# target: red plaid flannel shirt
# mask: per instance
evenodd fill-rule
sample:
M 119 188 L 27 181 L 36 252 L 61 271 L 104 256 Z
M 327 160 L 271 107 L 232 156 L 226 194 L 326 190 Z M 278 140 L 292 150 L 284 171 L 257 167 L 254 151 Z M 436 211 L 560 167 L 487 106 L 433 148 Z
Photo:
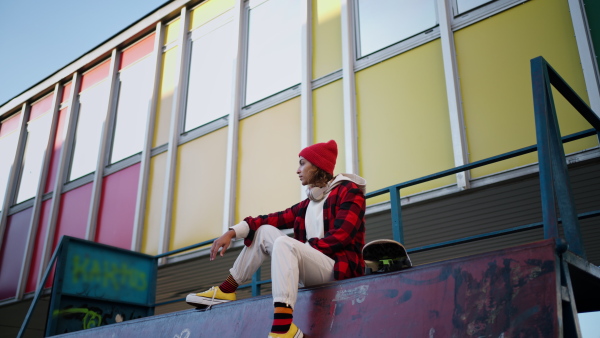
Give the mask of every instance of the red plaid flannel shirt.
M 364 218 L 366 205 L 364 194 L 353 181 L 343 181 L 332 190 L 324 203 L 323 209 L 324 237 L 308 239 L 309 244 L 335 261 L 334 270 L 334 279 L 339 280 L 364 275 L 364 261 L 362 255 L 362 249 L 365 243 L 365 222 Z M 274 226 L 280 229 L 294 228 L 294 238 L 304 243 L 307 242 L 305 224 L 305 214 L 310 201 L 306 199 L 286 210 L 256 217 L 248 217 L 243 220 L 249 225 L 250 231 L 244 242 L 247 247 L 252 243 L 255 232 L 260 226 L 267 224 Z

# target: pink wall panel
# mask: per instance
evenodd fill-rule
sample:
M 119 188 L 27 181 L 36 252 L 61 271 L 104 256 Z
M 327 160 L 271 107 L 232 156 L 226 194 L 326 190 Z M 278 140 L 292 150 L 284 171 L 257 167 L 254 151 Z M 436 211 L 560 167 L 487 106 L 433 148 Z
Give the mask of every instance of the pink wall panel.
M 15 297 L 21 271 L 21 266 L 24 258 L 27 235 L 29 228 L 30 219 L 32 214 L 32 208 L 30 208 L 8 217 L 4 237 L 4 241 L 0 253 L 0 300 L 7 299 Z
M 41 257 L 46 237 L 52 199 L 43 201 L 41 207 L 39 224 L 33 251 L 29 274 L 25 292 L 34 292 L 37 287 L 37 279 L 41 261 Z
M 54 190 L 56 174 L 58 167 L 60 156 L 60 152 L 62 148 L 63 144 L 64 131 L 67 114 L 67 110 L 66 108 L 59 111 L 59 116 L 57 128 L 52 152 L 51 156 L 51 160 L 45 188 L 44 192 L 46 193 L 50 192 Z
M 108 76 L 110 65 L 110 59 L 105 61 L 101 64 L 96 67 L 92 70 L 82 76 L 80 92 L 88 88 L 102 80 Z
M 138 183 L 140 164 L 136 164 L 104 178 L 103 183 L 103 190 L 100 205 L 99 216 L 97 228 L 96 241 L 102 243 L 130 250 L 131 244 Z
M 29 121 L 30 121 L 36 118 L 42 114 L 49 111 L 51 109 L 54 96 L 55 95 L 50 95 L 31 106 Z
M 154 40 L 155 34 L 153 33 L 124 51 L 121 56 L 121 62 L 119 70 L 124 68 L 136 61 L 152 52 L 154 48 Z
M 70 99 L 71 83 L 67 83 L 63 88 L 63 92 L 62 93 L 60 102 L 63 103 L 69 99 Z
M 20 121 L 20 113 L 19 113 L 6 120 L 2 121 L 0 125 L 0 137 L 1 137 L 17 129 L 18 129 Z
M 93 182 L 92 182 L 65 193 L 62 196 L 55 235 L 53 249 L 57 246 L 62 236 L 66 235 L 79 238 L 84 238 L 86 230 Z

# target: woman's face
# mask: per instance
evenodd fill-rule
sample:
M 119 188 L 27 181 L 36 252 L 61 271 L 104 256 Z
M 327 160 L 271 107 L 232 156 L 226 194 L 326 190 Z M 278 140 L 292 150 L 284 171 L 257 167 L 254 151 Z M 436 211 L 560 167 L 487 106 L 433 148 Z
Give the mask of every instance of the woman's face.
M 298 175 L 302 185 L 306 185 L 311 183 L 314 174 L 317 170 L 317 167 L 301 156 L 299 158 L 299 166 L 297 170 Z

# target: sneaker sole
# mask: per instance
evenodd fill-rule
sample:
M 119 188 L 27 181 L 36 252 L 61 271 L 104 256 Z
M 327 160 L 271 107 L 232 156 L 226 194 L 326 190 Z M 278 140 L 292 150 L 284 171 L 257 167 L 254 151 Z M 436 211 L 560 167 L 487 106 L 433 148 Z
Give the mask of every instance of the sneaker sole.
M 186 302 L 190 305 L 198 307 L 199 306 L 203 307 L 206 306 L 215 305 L 230 302 L 230 300 L 213 299 L 205 297 L 203 297 L 192 295 L 188 295 L 186 298 Z

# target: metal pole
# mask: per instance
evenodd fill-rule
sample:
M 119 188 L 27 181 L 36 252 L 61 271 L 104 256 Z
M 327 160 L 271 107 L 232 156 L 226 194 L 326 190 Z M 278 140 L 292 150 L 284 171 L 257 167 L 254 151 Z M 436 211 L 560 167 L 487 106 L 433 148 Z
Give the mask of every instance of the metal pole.
M 404 239 L 402 219 L 400 200 L 400 193 L 398 188 L 394 187 L 390 187 L 389 191 L 390 195 L 390 200 L 392 219 L 392 225 L 393 237 L 396 242 L 404 243 Z
M 547 112 L 549 103 L 547 87 L 548 78 L 546 62 L 540 57 L 531 60 L 531 70 L 535 120 L 538 151 L 539 172 L 542 206 L 542 214 L 544 226 L 544 238 L 558 238 L 558 231 L 556 207 L 556 201 L 554 191 L 552 169 L 552 161 L 551 157 L 548 130 Z

